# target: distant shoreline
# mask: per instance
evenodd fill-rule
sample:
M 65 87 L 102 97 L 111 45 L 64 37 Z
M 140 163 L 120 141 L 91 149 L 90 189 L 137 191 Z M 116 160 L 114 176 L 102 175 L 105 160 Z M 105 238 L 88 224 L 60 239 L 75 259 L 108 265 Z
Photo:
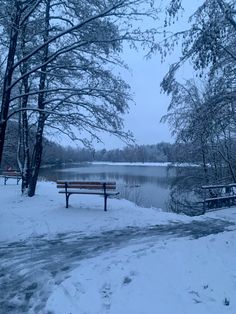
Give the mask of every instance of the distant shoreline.
M 121 162 L 101 161 L 84 161 L 82 162 L 74 162 L 68 163 L 54 164 L 50 164 L 41 166 L 41 168 L 46 168 L 58 166 L 67 166 L 85 164 L 99 165 L 118 166 L 141 166 L 146 167 L 144 166 L 157 167 L 200 167 L 200 164 L 188 163 L 167 162 Z
M 124 162 L 109 162 L 103 161 L 99 162 L 93 161 L 95 162 L 88 162 L 88 163 L 96 165 L 109 165 L 120 166 L 118 165 L 125 166 L 156 166 L 160 167 L 161 166 L 165 167 L 170 166 L 175 167 L 179 166 L 180 167 L 198 167 L 201 165 L 199 164 L 185 163 L 181 163 L 163 162 Z

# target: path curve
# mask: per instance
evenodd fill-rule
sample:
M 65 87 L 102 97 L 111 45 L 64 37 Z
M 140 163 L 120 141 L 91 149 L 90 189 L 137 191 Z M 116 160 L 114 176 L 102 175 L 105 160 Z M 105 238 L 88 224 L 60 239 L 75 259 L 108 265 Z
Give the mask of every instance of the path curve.
M 212 234 L 215 234 L 235 229 L 235 225 L 231 222 L 219 219 L 207 219 L 203 221 L 193 221 L 189 223 L 174 222 L 167 225 L 155 225 L 144 228 L 136 227 L 128 227 L 124 229 L 107 231 L 102 233 L 91 236 L 85 236 L 78 232 L 57 234 L 54 238 L 49 240 L 46 236 L 41 236 L 18 242 L 0 242 L 0 256 L 1 260 L 0 273 L 0 312 L 5 314 L 9 313 L 13 314 L 26 313 L 41 313 L 45 314 L 44 308 L 48 298 L 54 286 L 60 283 L 68 277 L 69 272 L 76 268 L 82 260 L 96 256 L 111 249 L 118 249 L 129 245 L 131 240 L 133 244 L 146 241 L 151 239 L 153 242 L 164 239 L 180 237 L 187 237 L 194 239 Z

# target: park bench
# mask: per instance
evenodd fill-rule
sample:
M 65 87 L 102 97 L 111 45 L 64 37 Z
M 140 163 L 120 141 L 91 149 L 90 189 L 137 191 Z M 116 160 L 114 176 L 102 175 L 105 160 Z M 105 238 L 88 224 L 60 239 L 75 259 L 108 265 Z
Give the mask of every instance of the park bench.
M 8 171 L 3 171 L 1 176 L 4 178 L 4 185 L 6 185 L 7 180 L 10 179 L 16 179 L 17 181 L 17 186 L 18 184 L 21 179 L 21 173 L 15 170 L 10 170 Z
M 61 180 L 57 181 L 57 188 L 59 189 L 59 193 L 61 193 L 65 194 L 66 200 L 66 208 L 68 208 L 69 204 L 69 199 L 70 195 L 75 194 L 83 194 L 100 195 L 104 197 L 104 211 L 107 211 L 107 198 L 110 196 L 114 196 L 119 194 L 120 193 L 116 191 L 116 184 L 115 182 L 85 181 L 66 181 Z
M 236 184 L 235 183 L 231 184 L 225 184 L 217 185 L 201 186 L 204 191 L 204 198 L 203 205 L 205 210 L 215 209 L 224 207 L 228 207 L 235 206 L 236 204 Z

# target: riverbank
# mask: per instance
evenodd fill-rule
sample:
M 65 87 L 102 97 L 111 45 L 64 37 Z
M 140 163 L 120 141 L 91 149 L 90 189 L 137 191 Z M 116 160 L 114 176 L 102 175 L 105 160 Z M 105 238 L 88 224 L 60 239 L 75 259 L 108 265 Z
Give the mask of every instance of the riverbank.
M 96 165 L 100 165 L 127 166 L 134 166 L 138 167 L 142 166 L 156 167 L 198 167 L 202 166 L 200 164 L 192 163 L 188 163 L 180 162 L 182 163 L 174 162 L 118 162 L 100 161 L 95 161 L 91 162 L 87 162 Z
M 196 163 L 172 162 L 125 162 L 121 162 L 101 161 L 85 161 L 83 162 L 61 163 L 59 164 L 47 164 L 42 166 L 41 168 L 49 168 L 59 166 L 71 167 L 79 165 L 91 164 L 96 165 L 101 165 L 120 166 L 134 166 L 138 167 L 142 166 L 161 167 L 200 167 L 201 165 Z
M 0 211 L 1 222 L 0 235 L 0 241 L 9 241 L 22 240 L 29 237 L 35 237 L 45 235 L 48 239 L 58 233 L 69 232 L 80 232 L 84 235 L 89 235 L 109 230 L 120 229 L 130 226 L 133 227 L 141 227 L 159 224 L 168 224 L 170 221 L 175 222 L 187 222 L 192 221 L 192 218 L 182 215 L 164 212 L 160 209 L 150 208 L 142 208 L 137 206 L 133 203 L 124 199 L 112 198 L 108 198 L 108 212 L 103 212 L 103 198 L 98 196 L 88 195 L 72 195 L 70 199 L 70 206 L 67 210 L 65 207 L 65 196 L 58 193 L 55 183 L 49 182 L 39 182 L 35 196 L 31 198 L 21 195 L 20 186 L 17 186 L 15 180 L 9 180 L 7 185 L 3 185 L 3 181 L 1 178 L 0 183 L 1 206 Z

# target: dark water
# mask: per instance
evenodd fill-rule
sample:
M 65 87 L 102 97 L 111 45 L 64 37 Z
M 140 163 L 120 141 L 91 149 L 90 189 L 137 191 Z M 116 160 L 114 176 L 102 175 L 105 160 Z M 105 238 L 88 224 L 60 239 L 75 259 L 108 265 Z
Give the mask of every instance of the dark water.
M 80 164 L 61 167 L 45 168 L 41 170 L 41 177 L 50 181 L 55 181 L 60 179 L 77 180 L 97 180 L 116 181 L 118 190 L 120 193 L 119 197 L 135 202 L 138 205 L 144 207 L 152 207 L 166 209 L 172 181 L 175 177 L 175 172 L 173 168 L 169 169 L 165 166 L 138 166 L 130 165 L 132 166 L 118 165 L 92 164 L 86 163 L 88 164 Z

